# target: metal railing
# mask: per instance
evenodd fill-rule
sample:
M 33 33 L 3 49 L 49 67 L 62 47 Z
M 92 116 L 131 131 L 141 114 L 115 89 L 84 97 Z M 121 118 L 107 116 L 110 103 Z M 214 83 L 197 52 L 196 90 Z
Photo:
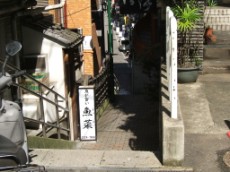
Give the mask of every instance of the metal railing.
M 40 119 L 34 119 L 26 117 L 24 117 L 25 120 L 31 122 L 41 125 L 42 135 L 43 137 L 47 137 L 47 132 L 51 130 L 52 129 L 56 129 L 57 138 L 60 139 L 62 131 L 66 131 L 64 132 L 67 133 L 68 138 L 70 139 L 69 116 L 68 102 L 63 96 L 59 94 L 51 88 L 40 82 L 30 75 L 26 73 L 22 76 L 26 78 L 37 84 L 39 92 L 36 92 L 30 89 L 29 89 L 24 85 L 19 82 L 15 82 L 12 84 L 24 91 L 38 98 L 39 102 L 39 106 L 41 115 Z M 55 110 L 56 118 L 55 122 L 50 122 L 46 121 L 46 115 L 44 111 L 44 102 L 48 102 L 51 105 L 55 107 Z M 8 64 L 7 65 L 7 69 L 17 71 L 21 70 L 12 65 Z M 54 100 L 52 100 L 46 97 L 49 93 L 54 95 Z M 67 127 L 62 126 L 61 123 L 64 119 L 67 123 Z M 2 63 L 5 61 L 2 59 L 0 59 L 0 63 Z M 60 115 L 60 114 L 60 110 L 62 110 L 64 114 Z M 59 104 L 61 103 L 59 102 L 63 102 L 64 106 Z M 46 94 L 43 93 L 43 90 L 46 90 Z
M 166 65 L 168 85 L 169 97 L 170 103 L 171 101 L 171 117 L 175 119 L 179 118 L 178 117 L 177 110 L 177 103 L 178 98 L 177 91 L 177 22 L 171 9 L 169 8 L 171 7 L 167 7 L 166 10 Z

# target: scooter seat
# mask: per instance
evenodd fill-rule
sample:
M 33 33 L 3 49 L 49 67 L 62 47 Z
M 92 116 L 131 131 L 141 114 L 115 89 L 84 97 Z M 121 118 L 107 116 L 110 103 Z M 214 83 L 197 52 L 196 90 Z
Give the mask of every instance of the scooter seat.
M 7 164 L 5 163 L 9 163 L 9 161 L 16 163 L 18 165 L 25 165 L 27 162 L 27 157 L 25 152 L 22 147 L 21 147 L 17 145 L 7 138 L 1 135 L 0 136 L 0 167 L 7 165 L 14 165 L 12 164 Z

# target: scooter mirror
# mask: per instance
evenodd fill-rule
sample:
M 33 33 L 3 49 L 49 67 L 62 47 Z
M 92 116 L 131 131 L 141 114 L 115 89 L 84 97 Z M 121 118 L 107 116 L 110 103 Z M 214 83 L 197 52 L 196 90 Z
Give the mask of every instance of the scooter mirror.
M 16 41 L 13 41 L 9 43 L 6 45 L 6 51 L 9 56 L 14 56 L 15 55 L 21 50 L 22 46 L 20 42 Z

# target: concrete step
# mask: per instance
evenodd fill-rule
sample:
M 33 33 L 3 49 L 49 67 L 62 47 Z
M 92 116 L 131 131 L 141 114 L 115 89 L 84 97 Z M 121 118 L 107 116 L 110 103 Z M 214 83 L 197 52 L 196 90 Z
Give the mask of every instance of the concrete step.
M 211 59 L 214 60 L 230 60 L 230 47 L 224 46 L 219 46 L 219 47 L 215 45 L 216 46 L 211 47 L 213 46 L 205 46 L 204 51 L 204 59 L 207 60 Z
M 109 171 L 113 172 L 117 171 L 136 171 L 161 172 L 165 171 L 174 172 L 192 172 L 194 169 L 187 167 L 166 167 L 162 166 L 155 153 L 146 151 L 112 151 L 104 150 L 100 151 L 96 150 L 68 150 L 46 149 L 35 149 L 30 153 L 36 155 L 32 160 L 32 163 L 41 165 L 45 166 L 46 170 L 50 172 L 53 171 L 57 172 L 70 171 L 80 172 L 95 171 L 100 172 L 104 171 L 108 172 Z
M 33 163 L 45 166 L 48 171 L 57 169 L 61 170 L 74 170 L 84 168 L 95 168 L 95 169 L 103 167 L 117 167 L 130 168 L 134 167 L 139 168 L 158 168 L 162 166 L 160 162 L 154 153 L 145 151 L 115 151 L 93 150 L 70 150 L 64 149 L 66 150 L 48 149 L 34 149 L 31 153 L 36 156 L 32 160 Z
M 230 14 L 228 15 L 222 15 L 218 16 L 216 15 L 212 15 L 204 16 L 204 19 L 205 23 L 209 23 L 218 24 L 216 23 L 221 24 L 228 24 L 230 21 Z
M 228 23 L 205 23 L 206 28 L 207 27 L 210 26 L 212 28 L 217 31 L 230 31 L 230 24 Z
M 212 43 L 208 43 L 208 45 L 204 45 L 204 49 L 221 49 L 225 51 L 224 49 L 229 49 L 230 45 L 229 47 L 230 43 L 230 32 L 228 31 L 219 31 L 214 29 L 213 32 L 213 33 L 216 37 L 216 42 Z M 204 55 L 205 57 L 205 54 Z
M 203 69 L 203 73 L 229 73 L 230 71 L 230 45 L 229 47 L 230 41 L 230 33 L 228 32 L 222 32 L 218 31 L 213 33 L 216 35 L 217 39 L 216 43 L 207 45 L 204 46 L 204 54 Z
M 224 15 L 230 15 L 230 8 L 229 7 L 219 6 L 215 6 L 213 7 L 206 7 L 204 13 L 206 15 L 218 15 L 216 16 L 221 15 L 219 16 Z
M 230 73 L 230 60 L 217 60 L 213 59 L 211 60 L 204 60 L 203 63 L 203 74 L 217 74 L 226 73 Z
M 214 47 L 216 46 L 218 48 L 225 48 L 230 47 L 229 44 L 230 46 L 230 32 L 228 31 L 222 31 L 214 30 L 214 32 L 213 32 L 216 37 L 216 39 L 217 39 L 215 44 L 213 44 L 210 48 L 213 46 Z

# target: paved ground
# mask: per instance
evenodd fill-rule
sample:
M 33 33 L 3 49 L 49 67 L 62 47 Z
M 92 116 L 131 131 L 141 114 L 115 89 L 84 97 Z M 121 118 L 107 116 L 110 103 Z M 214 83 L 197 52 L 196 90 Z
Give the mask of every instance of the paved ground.
M 114 61 L 114 72 L 118 79 L 119 80 L 120 88 L 118 95 L 115 95 L 115 101 L 112 107 L 110 107 L 107 111 L 98 121 L 97 126 L 98 139 L 97 143 L 93 144 L 86 142 L 82 142 L 78 144 L 78 147 L 82 149 L 111 150 L 133 150 L 154 151 L 158 151 L 159 142 L 158 135 L 158 106 L 159 102 L 155 102 L 148 97 L 148 95 L 132 95 L 131 66 L 129 61 L 127 57 L 116 48 L 114 48 L 114 53 L 113 57 Z M 114 32 L 114 47 L 118 47 L 119 43 L 118 38 Z
M 195 172 L 226 172 L 230 171 L 230 167 L 227 167 L 223 160 L 225 153 L 230 150 L 230 138 L 228 138 L 226 134 L 229 130 L 229 126 L 227 124 L 230 119 L 230 108 L 228 100 L 230 95 L 230 74 L 207 74 L 203 75 L 200 75 L 198 80 L 196 83 L 188 84 L 178 84 L 179 92 L 179 96 L 185 127 L 185 160 L 184 165 L 193 167 Z
M 226 134 L 230 129 L 230 105 L 229 107 L 230 87 L 230 47 L 229 49 L 230 36 L 229 32 L 219 31 L 214 31 L 214 33 L 217 37 L 217 42 L 210 45 L 205 45 L 203 68 L 204 66 L 203 75 L 200 75 L 196 83 L 186 84 L 178 84 L 180 101 L 185 127 L 185 165 L 193 167 L 195 172 L 226 172 L 230 171 L 230 158 L 229 154 L 230 148 L 230 138 L 228 138 Z
M 99 119 L 97 125 L 98 141 L 93 144 L 86 142 L 78 143 L 78 148 L 82 149 L 99 150 L 130 150 L 153 151 L 158 151 L 158 141 L 157 136 L 158 129 L 155 123 L 157 123 L 153 117 L 157 115 L 154 111 L 154 106 L 152 106 L 154 103 L 147 100 L 147 98 L 141 95 L 139 96 L 125 95 L 116 96 L 116 103 L 113 108 L 108 109 L 106 113 Z M 143 109 L 147 109 L 149 110 L 143 113 Z

